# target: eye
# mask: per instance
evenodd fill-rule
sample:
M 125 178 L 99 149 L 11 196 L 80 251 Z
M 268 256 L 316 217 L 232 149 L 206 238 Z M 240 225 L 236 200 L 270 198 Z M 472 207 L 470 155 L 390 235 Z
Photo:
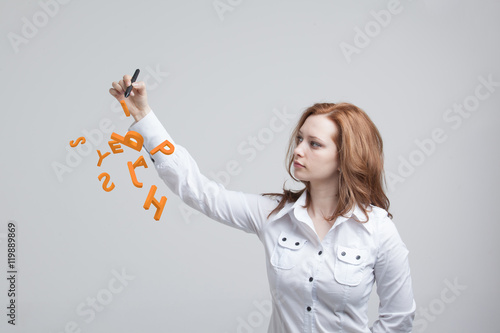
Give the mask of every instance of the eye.
M 314 141 L 311 141 L 310 144 L 313 148 L 322 147 L 322 145 Z M 297 143 L 299 143 L 304 139 L 299 135 L 297 135 L 296 138 Z

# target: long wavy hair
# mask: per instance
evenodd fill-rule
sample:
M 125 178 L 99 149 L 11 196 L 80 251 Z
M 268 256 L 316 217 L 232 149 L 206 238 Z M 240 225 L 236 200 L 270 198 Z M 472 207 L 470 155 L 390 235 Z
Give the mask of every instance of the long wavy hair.
M 291 135 L 285 161 L 287 165 L 288 173 L 292 179 L 305 185 L 304 189 L 298 191 L 286 190 L 284 182 L 283 193 L 262 193 L 263 196 L 274 196 L 281 199 L 277 207 L 269 214 L 268 219 L 273 213 L 282 209 L 287 202 L 294 202 L 306 191 L 306 202 L 304 208 L 308 208 L 311 204 L 310 187 L 310 181 L 301 181 L 295 178 L 291 171 L 294 159 L 294 151 L 297 145 L 298 132 L 309 116 L 314 115 L 325 115 L 336 124 L 339 130 L 337 136 L 332 138 L 337 147 L 340 166 L 339 181 L 339 198 L 336 210 L 331 217 L 323 217 L 330 222 L 349 212 L 357 203 L 363 211 L 367 221 L 368 217 L 366 208 L 371 204 L 386 210 L 390 219 L 394 218 L 389 212 L 390 202 L 384 191 L 383 185 L 386 186 L 383 165 L 383 143 L 380 133 L 369 117 L 361 108 L 349 103 L 316 103 L 305 110 Z

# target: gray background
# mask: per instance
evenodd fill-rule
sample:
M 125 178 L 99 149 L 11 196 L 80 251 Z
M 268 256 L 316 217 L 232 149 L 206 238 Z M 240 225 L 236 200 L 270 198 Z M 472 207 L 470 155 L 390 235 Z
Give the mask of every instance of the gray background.
M 455 129 L 444 117 L 453 104 L 471 100 L 481 76 L 500 83 L 499 1 L 400 0 L 401 11 L 349 61 L 341 51 L 341 42 L 353 45 L 356 31 L 376 22 L 371 12 L 387 9 L 389 1 L 169 1 L 72 1 L 55 7 L 53 2 L 1 0 L 0 80 L 2 103 L 0 186 L 0 257 L 3 277 L 6 272 L 6 230 L 9 219 L 18 222 L 18 315 L 16 327 L 6 324 L 7 280 L 0 278 L 1 332 L 64 332 L 66 324 L 74 322 L 82 332 L 266 332 L 269 315 L 265 309 L 269 296 L 263 249 L 256 237 L 217 223 L 185 206 L 161 181 L 147 155 L 125 148 L 125 153 L 108 156 L 98 168 L 96 148 L 108 152 L 109 132 L 93 145 L 80 146 L 81 162 L 58 179 L 53 163 L 65 164 L 69 142 L 99 127 L 99 122 L 106 118 L 122 136 L 132 122 L 108 92 L 112 82 L 140 67 L 139 81 L 148 76 L 149 103 L 176 142 L 188 148 L 205 175 L 212 177 L 234 159 L 241 165 L 240 174 L 231 176 L 227 188 L 252 193 L 279 192 L 287 175 L 283 164 L 287 140 L 300 112 L 316 102 L 350 102 L 364 109 L 377 125 L 385 141 L 386 171 L 403 178 L 388 191 L 395 223 L 409 250 L 415 298 L 418 306 L 415 332 L 497 332 L 499 219 L 494 207 L 498 200 L 500 94 L 498 86 Z M 268 128 L 276 111 L 297 115 L 251 159 L 236 148 Z M 78 306 L 97 296 L 104 297 L 116 271 L 135 277 L 90 320 L 76 312 Z M 141 208 L 152 184 L 158 185 L 157 195 L 169 198 L 159 223 L 153 219 L 154 211 Z M 126 164 L 143 154 L 150 168 L 137 170 L 143 189 L 131 185 Z M 428 140 L 437 127 L 447 136 L 428 156 L 420 152 L 415 140 Z M 16 48 L 8 36 L 23 36 L 23 26 L 38 19 L 38 30 Z M 97 177 L 102 172 L 108 172 L 116 188 L 105 193 Z M 420 162 L 410 174 L 403 174 L 401 161 L 412 158 Z M 371 321 L 376 317 L 378 300 L 374 292 L 370 304 Z M 220 2 L 230 8 L 221 14 L 213 7 Z M 448 288 L 453 282 L 462 286 L 458 291 Z M 154 77 L 155 69 L 163 73 Z

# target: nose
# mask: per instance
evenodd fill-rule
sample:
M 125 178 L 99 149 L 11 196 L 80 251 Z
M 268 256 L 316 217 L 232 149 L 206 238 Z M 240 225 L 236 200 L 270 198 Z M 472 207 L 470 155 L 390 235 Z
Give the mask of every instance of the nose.
M 301 143 L 299 143 L 294 150 L 294 155 L 297 156 L 303 157 L 303 152 Z

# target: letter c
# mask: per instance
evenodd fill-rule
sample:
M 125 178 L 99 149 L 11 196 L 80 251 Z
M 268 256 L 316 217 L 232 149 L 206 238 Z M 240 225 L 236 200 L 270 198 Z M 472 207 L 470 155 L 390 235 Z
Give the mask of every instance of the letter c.
M 276 125 L 276 120 L 278 120 L 277 117 L 273 117 L 270 121 L 270 127 L 272 131 L 277 132 L 281 132 L 284 128 L 284 126 L 278 127 L 274 126 Z
M 456 298 L 456 296 L 451 296 L 453 297 L 449 298 L 445 295 L 449 290 L 450 289 L 446 288 L 442 290 L 441 294 L 441 298 L 444 302 L 449 304 L 449 303 L 453 302 Z
M 112 278 L 114 279 L 111 279 L 108 285 L 108 289 L 115 294 L 119 293 L 123 290 L 123 286 L 122 286 L 119 288 L 118 289 L 114 288 L 113 283 L 116 282 L 116 279 Z
M 482 86 L 484 85 L 478 85 L 475 90 L 475 96 L 480 100 L 484 100 L 486 99 L 491 95 L 488 93 L 484 95 L 481 93 L 480 92 L 480 88 L 484 87 Z

